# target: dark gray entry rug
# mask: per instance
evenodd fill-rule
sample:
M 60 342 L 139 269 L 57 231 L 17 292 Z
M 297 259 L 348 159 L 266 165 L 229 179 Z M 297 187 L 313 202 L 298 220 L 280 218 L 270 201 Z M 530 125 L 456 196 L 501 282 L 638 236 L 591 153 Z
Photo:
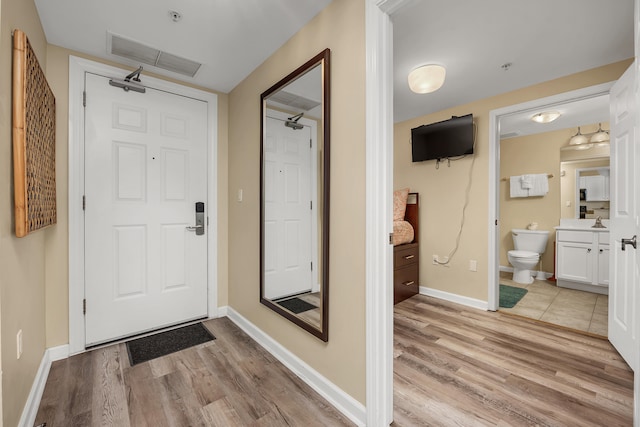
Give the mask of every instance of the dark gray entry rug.
M 191 325 L 136 339 L 126 342 L 127 349 L 131 366 L 194 346 L 216 339 L 201 322 Z
M 296 314 L 297 314 L 314 309 L 318 307 L 303 300 L 299 298 L 290 298 L 290 299 L 279 301 L 277 303 L 288 310 Z

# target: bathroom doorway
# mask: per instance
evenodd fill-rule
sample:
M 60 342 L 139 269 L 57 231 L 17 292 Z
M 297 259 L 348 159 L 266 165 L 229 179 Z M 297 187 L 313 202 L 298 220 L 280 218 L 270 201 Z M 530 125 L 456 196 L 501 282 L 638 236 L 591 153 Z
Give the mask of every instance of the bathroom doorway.
M 489 308 L 531 318 L 601 336 L 607 336 L 608 299 L 606 295 L 558 287 L 555 278 L 555 227 L 560 225 L 560 219 L 569 220 L 579 213 L 579 188 L 569 189 L 570 176 L 575 176 L 576 166 L 597 165 L 608 160 L 608 149 L 572 150 L 568 142 L 578 131 L 589 136 L 596 133 L 600 122 L 608 130 L 608 95 L 611 84 L 606 84 L 505 108 L 491 112 L 490 170 L 493 174 L 490 196 L 496 203 L 490 205 L 490 218 L 496 218 L 495 229 L 490 238 L 491 254 L 495 257 L 490 261 L 489 284 Z M 528 228 L 549 231 L 546 249 L 530 272 L 535 279 L 530 283 L 519 283 L 513 280 L 513 267 L 507 258 L 508 251 L 514 249 L 511 230 Z M 548 177 L 548 191 L 541 196 L 515 198 L 510 195 L 510 177 L 540 173 Z M 529 120 L 535 113 L 551 110 L 561 112 L 564 119 L 542 126 Z

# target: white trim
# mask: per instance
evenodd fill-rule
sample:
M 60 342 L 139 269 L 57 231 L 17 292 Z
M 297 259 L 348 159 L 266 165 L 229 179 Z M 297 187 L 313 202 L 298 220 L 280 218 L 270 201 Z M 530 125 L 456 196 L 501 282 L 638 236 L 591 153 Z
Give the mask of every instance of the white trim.
M 499 279 L 498 263 L 499 257 L 499 194 L 500 136 L 500 118 L 505 115 L 527 111 L 540 110 L 569 102 L 608 94 L 614 82 L 609 82 L 601 84 L 509 106 L 490 111 L 489 134 L 489 171 L 488 181 L 489 189 L 488 240 L 488 309 L 494 311 L 498 309 Z
M 476 299 L 447 292 L 426 287 L 420 286 L 419 291 L 421 295 L 429 296 L 463 305 L 478 309 L 484 310 L 488 310 L 488 305 L 486 301 Z
M 45 350 L 39 367 L 33 382 L 31 389 L 24 406 L 18 425 L 20 427 L 30 427 L 34 425 L 37 414 L 52 362 L 68 357 L 69 353 L 67 345 L 50 348 Z
M 84 118 L 83 95 L 85 84 L 85 73 L 89 72 L 105 76 L 122 76 L 128 72 L 123 69 L 114 67 L 69 55 L 69 157 L 68 162 L 69 174 L 68 178 L 69 200 L 68 212 L 69 218 L 69 353 L 74 354 L 85 350 L 85 323 L 81 308 L 84 297 L 84 216 L 81 203 L 84 192 L 84 174 L 83 153 Z M 207 103 L 209 145 L 208 160 L 208 202 L 207 213 L 209 221 L 208 234 L 208 317 L 218 317 L 217 298 L 218 223 L 217 176 L 217 128 L 217 95 L 148 76 L 143 76 L 145 86 L 201 100 Z
M 228 306 L 228 318 L 232 321 L 254 340 L 277 359 L 303 381 L 317 392 L 339 411 L 359 426 L 365 426 L 366 410 L 363 405 L 315 370 L 301 359 L 288 350 L 232 308 Z
M 210 318 L 214 318 L 228 317 L 228 311 L 229 307 L 227 306 L 221 306 L 223 307 L 218 307 L 217 314 L 215 317 L 214 316 L 210 316 Z
M 390 15 L 391 15 L 399 10 L 403 7 L 416 3 L 420 0 L 377 0 L 376 4 L 380 9 L 382 11 Z
M 375 0 L 367 0 L 365 7 L 366 43 L 366 240 L 366 276 L 365 280 L 366 324 L 366 425 L 370 427 L 388 426 L 393 420 L 393 250 L 388 238 L 392 230 L 393 158 L 393 29 L 390 17 L 378 8 Z

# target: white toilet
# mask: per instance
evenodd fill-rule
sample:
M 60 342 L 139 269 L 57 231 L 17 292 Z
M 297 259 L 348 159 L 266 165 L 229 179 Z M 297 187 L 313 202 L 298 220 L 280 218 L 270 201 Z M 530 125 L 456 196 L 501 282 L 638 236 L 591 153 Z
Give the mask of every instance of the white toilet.
M 512 236 L 515 249 L 508 252 L 508 261 L 514 267 L 513 276 L 513 281 L 522 284 L 529 284 L 533 282 L 531 271 L 538 263 L 540 259 L 540 255 L 545 252 L 549 231 L 544 231 L 521 229 L 512 229 Z

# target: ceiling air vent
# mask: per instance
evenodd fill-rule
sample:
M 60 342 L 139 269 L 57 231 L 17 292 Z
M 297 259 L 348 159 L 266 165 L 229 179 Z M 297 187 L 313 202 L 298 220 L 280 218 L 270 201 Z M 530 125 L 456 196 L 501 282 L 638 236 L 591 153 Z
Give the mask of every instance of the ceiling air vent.
M 309 111 L 316 107 L 320 105 L 321 103 L 286 91 L 282 90 L 277 92 L 269 97 L 269 101 L 274 102 L 294 108 L 296 110 Z
M 129 59 L 137 63 L 142 63 L 146 64 L 190 77 L 194 77 L 202 64 L 197 62 L 174 55 L 112 33 L 108 33 L 108 53 Z
M 502 139 L 506 139 L 515 137 L 520 135 L 520 132 L 518 131 L 513 131 L 515 132 L 504 133 L 506 134 L 501 134 L 500 137 Z

